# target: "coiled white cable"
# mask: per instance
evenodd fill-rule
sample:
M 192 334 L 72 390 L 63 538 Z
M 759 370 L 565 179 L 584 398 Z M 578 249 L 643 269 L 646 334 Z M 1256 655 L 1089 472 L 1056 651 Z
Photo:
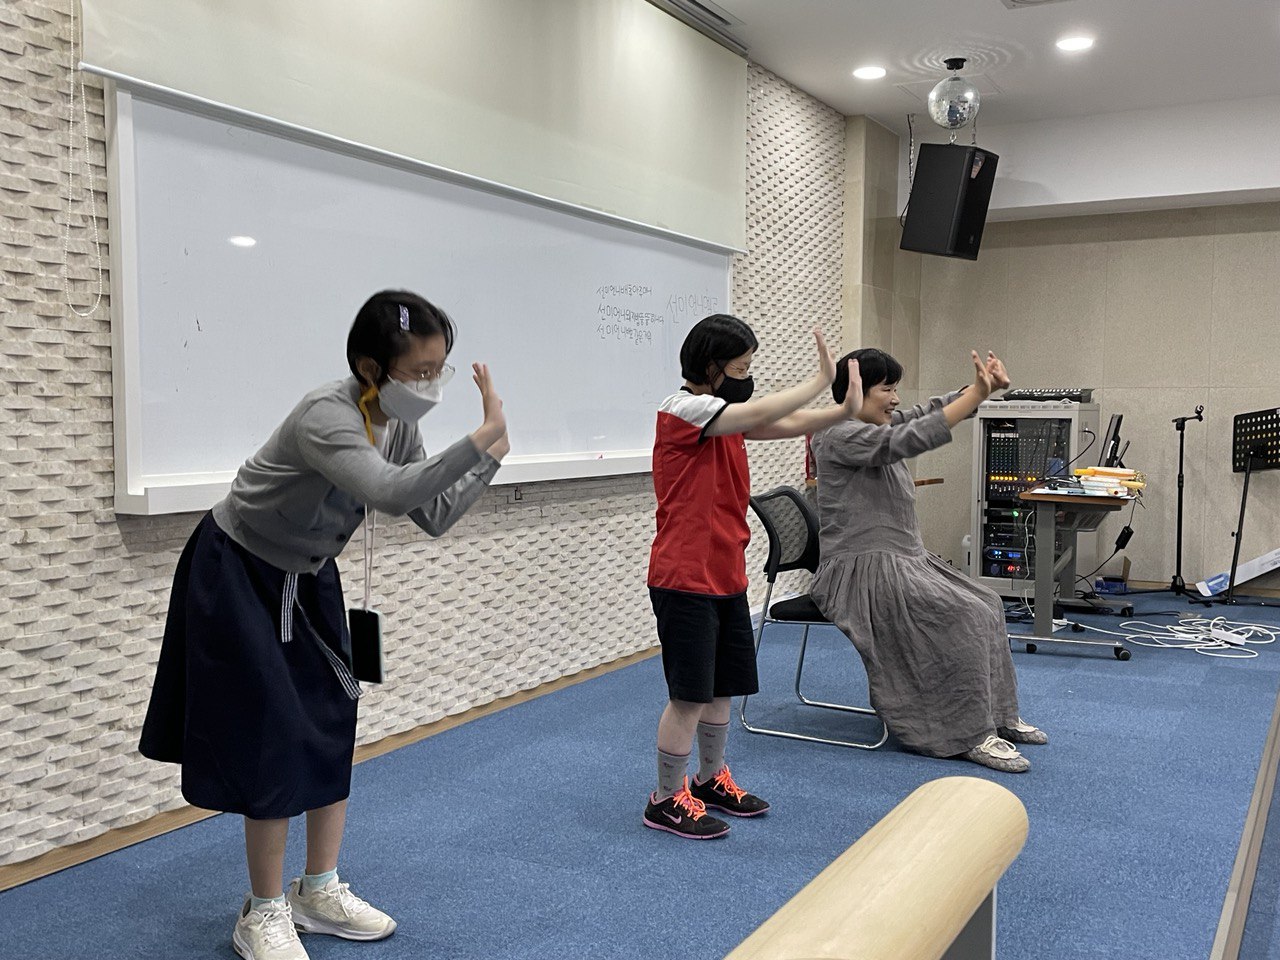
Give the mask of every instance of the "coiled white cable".
M 1224 617 L 1209 618 L 1196 616 L 1183 618 L 1176 624 L 1154 624 L 1139 620 L 1128 620 L 1119 624 L 1120 630 L 1112 630 L 1087 624 L 1079 624 L 1087 630 L 1122 638 L 1128 644 L 1158 648 L 1190 650 L 1198 654 L 1222 658 L 1245 659 L 1257 657 L 1259 652 L 1256 647 L 1273 643 L 1280 637 L 1280 629 L 1260 624 L 1228 620 Z

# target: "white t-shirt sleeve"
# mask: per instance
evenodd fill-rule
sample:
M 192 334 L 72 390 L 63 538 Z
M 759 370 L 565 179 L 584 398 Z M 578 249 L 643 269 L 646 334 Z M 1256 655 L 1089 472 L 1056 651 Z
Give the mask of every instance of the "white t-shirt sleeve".
M 710 395 L 697 395 L 682 391 L 665 398 L 659 411 L 677 417 L 704 432 L 729 404 L 724 399 Z

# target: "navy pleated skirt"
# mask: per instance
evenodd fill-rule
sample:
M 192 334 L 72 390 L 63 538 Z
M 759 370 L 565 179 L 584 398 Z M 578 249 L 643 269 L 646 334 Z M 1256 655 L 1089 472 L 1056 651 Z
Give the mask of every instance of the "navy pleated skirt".
M 334 662 L 350 664 L 350 645 L 339 573 L 332 559 L 316 574 L 289 575 L 235 544 L 207 514 L 189 539 L 176 569 L 159 663 L 139 747 L 144 757 L 182 764 L 182 795 L 194 806 L 264 819 L 291 817 L 348 797 L 355 737 L 358 686 L 344 681 Z

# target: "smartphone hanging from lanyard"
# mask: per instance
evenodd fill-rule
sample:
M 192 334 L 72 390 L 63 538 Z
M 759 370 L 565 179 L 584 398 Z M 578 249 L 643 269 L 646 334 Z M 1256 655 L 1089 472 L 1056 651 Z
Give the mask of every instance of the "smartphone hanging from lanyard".
M 373 557 L 376 516 L 365 503 L 365 520 L 363 528 L 364 575 L 365 579 L 362 608 L 348 609 L 348 624 L 352 647 L 352 674 L 356 680 L 381 684 L 384 679 L 382 644 L 382 617 L 379 612 L 370 608 L 371 592 L 371 576 Z M 367 404 L 378 395 L 376 387 L 371 386 L 362 392 L 358 402 L 369 441 L 385 457 L 390 446 L 390 423 L 385 428 L 387 432 L 383 436 L 384 445 L 379 444 Z M 401 329 L 408 329 L 407 309 L 401 305 Z
M 352 608 L 347 612 L 352 645 L 352 673 L 356 680 L 374 683 L 382 683 L 384 679 L 382 648 L 382 614 L 370 608 L 374 529 L 376 513 L 371 515 L 366 504 L 363 541 L 364 551 L 365 582 L 362 608 Z

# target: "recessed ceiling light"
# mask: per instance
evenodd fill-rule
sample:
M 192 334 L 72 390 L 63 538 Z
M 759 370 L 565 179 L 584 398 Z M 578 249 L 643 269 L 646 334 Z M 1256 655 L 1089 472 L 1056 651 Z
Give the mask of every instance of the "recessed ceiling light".
M 853 74 L 857 79 L 870 80 L 881 79 L 887 74 L 884 68 L 876 66 L 864 66 L 854 70 Z
M 1056 46 L 1063 51 L 1074 52 L 1086 50 L 1092 47 L 1094 43 L 1094 38 L 1083 36 L 1075 36 L 1073 37 L 1064 37 L 1056 42 Z
M 256 239 L 248 236 L 239 235 L 230 237 L 228 242 L 235 246 L 246 248 L 256 246 Z

